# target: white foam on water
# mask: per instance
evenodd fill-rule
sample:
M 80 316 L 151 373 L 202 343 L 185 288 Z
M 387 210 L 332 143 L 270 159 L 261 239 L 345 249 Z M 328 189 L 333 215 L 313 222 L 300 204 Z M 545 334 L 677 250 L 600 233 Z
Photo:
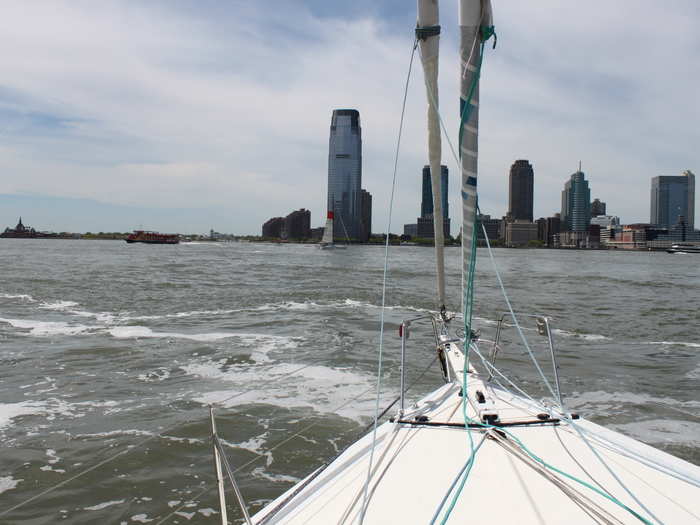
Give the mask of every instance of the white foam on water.
M 149 382 L 164 381 L 170 377 L 170 370 L 164 367 L 161 367 L 155 370 L 145 373 L 138 375 L 138 379 L 145 382 Z
M 197 395 L 193 400 L 205 405 L 216 404 L 229 408 L 254 403 L 268 404 L 288 408 L 310 408 L 320 413 L 330 413 L 358 420 L 373 414 L 375 403 L 374 387 L 376 380 L 371 376 L 362 375 L 347 369 L 332 368 L 320 365 L 308 366 L 300 370 L 304 365 L 284 363 L 268 367 L 234 366 L 226 368 L 222 362 L 207 361 L 180 367 L 187 373 L 201 377 L 234 383 L 237 389 L 207 392 Z M 388 399 L 397 394 L 393 392 L 384 392 L 384 396 Z M 360 399 L 353 399 L 364 392 Z M 384 407 L 386 399 L 379 404 Z
M 0 429 L 11 424 L 13 419 L 20 416 L 41 415 L 46 413 L 45 407 L 42 403 L 32 402 L 26 401 L 28 402 L 24 402 L 5 404 L 0 404 Z
M 567 337 L 572 337 L 582 339 L 588 341 L 594 341 L 611 340 L 610 337 L 599 334 L 592 334 L 573 332 L 561 329 L 555 329 L 552 329 L 552 333 L 560 336 Z
M 1 295 L 0 293 L 0 298 L 13 299 L 19 299 L 28 302 L 36 302 L 36 301 L 31 295 L 25 294 L 12 294 L 2 293 Z
M 683 346 L 693 348 L 700 348 L 700 343 L 685 342 L 673 341 L 661 341 L 655 342 L 645 342 L 641 344 L 648 345 L 674 346 Z
M 180 504 L 181 502 L 181 500 L 170 500 L 172 501 L 168 501 L 168 503 L 167 503 L 170 508 L 174 507 Z
M 658 420 L 636 421 L 631 423 L 610 425 L 617 430 L 623 433 L 645 442 L 657 444 L 681 444 L 695 447 L 700 446 L 700 423 L 696 422 L 663 419 L 665 420 Z
M 177 511 L 173 514 L 186 518 L 188 521 L 190 520 L 195 516 L 195 512 L 188 513 L 188 512 L 181 511 Z
M 95 408 L 110 407 L 118 403 L 114 401 L 94 401 L 71 403 L 58 398 L 53 397 L 38 401 L 25 401 L 16 403 L 0 404 L 0 429 L 13 424 L 12 419 L 23 416 L 42 416 L 46 421 L 53 422 L 57 417 L 76 418 L 83 417 Z
M 298 483 L 301 479 L 294 476 L 289 475 L 277 474 L 272 474 L 265 471 L 265 467 L 257 467 L 251 471 L 251 475 L 258 478 L 277 483 L 281 482 L 286 483 Z
M 115 500 L 109 501 L 92 506 L 88 507 L 83 507 L 83 510 L 95 511 L 104 509 L 105 508 L 115 505 L 123 504 L 126 501 L 122 499 L 123 500 Z
M 72 437 L 75 439 L 92 439 L 96 438 L 101 439 L 110 439 L 125 436 L 152 437 L 158 437 L 167 441 L 192 444 L 200 444 L 204 442 L 201 439 L 163 435 L 149 431 L 134 429 L 122 429 L 117 430 L 94 433 L 78 434 Z
M 62 474 L 66 473 L 65 469 L 60 469 L 52 467 L 54 466 L 49 465 L 45 465 L 41 467 L 40 468 L 41 471 L 51 471 Z
M 219 512 L 211 508 L 200 508 L 202 509 L 198 509 L 198 512 L 202 514 L 203 516 L 208 517 L 218 513 Z
M 49 458 L 48 462 L 50 463 L 48 464 L 53 464 L 57 463 L 60 459 L 56 454 L 56 451 L 52 449 L 46 449 L 46 454 Z
M 131 521 L 143 523 L 146 523 L 154 521 L 153 519 L 148 519 L 147 514 L 143 513 L 144 514 L 139 514 L 131 516 Z
M 113 327 L 108 330 L 109 334 L 118 339 L 141 338 L 160 338 L 183 339 L 204 342 L 208 342 L 215 341 L 232 337 L 236 337 L 236 333 L 213 333 L 189 334 L 170 332 L 155 332 L 150 328 L 143 326 L 125 326 L 121 327 Z
M 39 337 L 46 337 L 66 335 L 69 336 L 81 334 L 96 328 L 80 324 L 76 325 L 72 325 L 65 322 L 55 322 L 32 320 L 8 319 L 0 318 L 0 322 L 8 323 L 15 328 L 29 330 L 29 335 Z
M 10 476 L 2 476 L 0 479 L 0 494 L 7 491 L 15 488 L 19 483 L 23 481 L 23 479 L 15 479 Z
M 597 409 L 604 409 L 629 405 L 638 405 L 642 406 L 651 404 L 660 405 L 667 405 L 671 407 L 700 408 L 700 401 L 680 401 L 672 398 L 655 396 L 641 393 L 621 392 L 590 391 L 583 393 L 575 392 L 566 398 L 566 403 L 569 408 L 578 408 L 586 405 L 591 406 Z
M 51 303 L 45 302 L 40 304 L 39 308 L 50 310 L 64 311 L 76 306 L 80 303 L 73 301 L 69 301 L 59 300 Z

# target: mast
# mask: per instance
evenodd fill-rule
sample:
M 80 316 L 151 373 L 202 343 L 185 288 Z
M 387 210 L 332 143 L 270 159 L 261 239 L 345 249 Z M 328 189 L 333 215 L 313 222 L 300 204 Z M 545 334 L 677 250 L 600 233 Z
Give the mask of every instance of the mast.
M 474 274 L 475 270 L 478 155 L 479 80 L 484 44 L 493 33 L 492 11 L 490 0 L 460 0 L 459 16 L 460 34 L 460 111 L 461 117 L 459 135 L 459 145 L 461 176 L 462 216 L 462 272 L 464 284 L 463 306 L 465 325 L 465 339 L 470 338 Z
M 428 154 L 431 177 L 431 183 L 433 202 L 433 214 L 434 240 L 436 259 L 437 287 L 438 307 L 441 312 L 445 310 L 444 245 L 444 235 L 441 178 L 441 137 L 439 115 L 438 75 L 439 39 L 440 30 L 438 0 L 418 0 L 418 16 L 416 34 L 419 44 L 428 101 Z

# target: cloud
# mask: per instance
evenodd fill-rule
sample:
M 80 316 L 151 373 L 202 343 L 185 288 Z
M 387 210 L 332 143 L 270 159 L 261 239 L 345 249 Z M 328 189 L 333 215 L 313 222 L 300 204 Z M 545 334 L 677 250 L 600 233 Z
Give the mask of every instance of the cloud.
M 328 131 L 332 109 L 351 106 L 361 111 L 364 147 L 363 184 L 374 196 L 374 232 L 385 228 L 403 88 L 412 42 L 412 13 L 402 4 L 362 2 L 348 6 L 282 0 L 273 3 L 205 3 L 53 2 L 48 5 L 7 3 L 0 24 L 0 47 L 14 51 L 0 55 L 4 78 L 0 91 L 1 138 L 0 193 L 53 195 L 145 208 L 195 208 L 227 224 L 211 226 L 236 233 L 256 233 L 266 219 L 303 206 L 312 210 L 312 224 L 321 224 L 325 209 Z M 535 215 L 549 215 L 558 210 L 562 185 L 581 159 L 594 195 L 608 202 L 608 209 L 629 222 L 648 219 L 650 177 L 697 167 L 699 105 L 697 101 L 699 37 L 695 29 L 700 13 L 693 1 L 662 5 L 653 1 L 605 3 L 601 1 L 582 3 L 545 1 L 530 3 L 499 2 L 495 7 L 499 46 L 487 54 L 482 85 L 480 202 L 485 212 L 501 216 L 507 205 L 507 169 L 516 158 L 530 158 L 535 168 Z M 426 105 L 419 64 L 415 62 L 402 147 L 393 232 L 419 215 L 420 173 L 426 157 L 424 113 Z M 456 5 L 445 1 L 442 19 L 441 101 L 448 129 L 457 131 L 457 50 Z M 452 224 L 458 223 L 458 173 L 445 144 L 444 159 L 450 167 Z M 175 212 L 170 230 L 189 230 Z M 46 225 L 49 229 L 78 229 L 73 224 Z

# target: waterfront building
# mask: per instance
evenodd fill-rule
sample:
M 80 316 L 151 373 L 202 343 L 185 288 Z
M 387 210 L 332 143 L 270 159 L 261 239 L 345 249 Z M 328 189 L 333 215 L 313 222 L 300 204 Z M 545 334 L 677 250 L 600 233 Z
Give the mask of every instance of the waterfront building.
M 284 217 L 274 217 L 265 222 L 262 227 L 262 237 L 271 238 L 281 238 L 282 234 L 282 229 L 284 222 Z
M 531 164 L 526 160 L 516 160 L 510 168 L 509 179 L 509 200 L 508 215 L 514 220 L 519 220 L 533 222 L 534 171 Z
M 615 216 L 607 215 L 598 215 L 590 219 L 590 225 L 597 225 L 601 228 L 607 228 L 611 226 L 616 226 L 620 225 L 620 221 L 619 217 Z
M 430 166 L 426 165 L 423 169 L 422 174 L 422 189 L 421 212 L 421 217 L 433 216 L 433 199 L 431 175 Z M 441 202 L 444 221 L 449 220 L 448 197 L 448 188 L 449 178 L 447 166 L 441 164 Z
M 538 240 L 542 241 L 546 247 L 555 247 L 555 236 L 560 233 L 560 221 L 559 214 L 554 215 L 553 217 L 541 218 L 536 221 L 538 229 Z
M 406 236 L 413 238 L 417 237 L 417 224 L 404 224 L 404 228 L 403 233 Z
M 572 175 L 566 183 L 562 192 L 561 231 L 587 232 L 590 221 L 590 189 L 583 172 L 580 169 Z
M 66 238 L 68 234 L 61 234 L 37 231 L 33 228 L 24 225 L 20 216 L 18 223 L 14 229 L 8 227 L 0 234 L 0 238 Z
M 606 203 L 601 201 L 597 197 L 591 203 L 590 210 L 590 214 L 591 218 L 596 217 L 602 215 L 606 215 Z
M 372 221 L 372 195 L 367 191 L 361 188 L 360 206 L 361 210 L 360 219 L 360 225 L 359 240 L 362 242 L 368 242 L 371 235 Z
M 328 185 L 327 210 L 334 212 L 334 238 L 345 238 L 347 230 L 347 236 L 354 239 L 360 238 L 361 229 L 362 203 L 361 189 L 362 179 L 362 145 L 360 119 L 359 111 L 353 109 L 337 109 L 333 111 L 330 129 L 328 167 Z
M 695 192 L 695 176 L 690 170 L 686 170 L 681 176 L 657 176 L 652 178 L 651 189 L 650 223 L 665 228 L 671 228 L 674 224 L 678 223 L 681 216 L 685 218 L 687 226 L 690 230 L 694 230 Z
M 282 228 L 281 238 L 291 240 L 296 240 L 309 239 L 311 235 L 310 223 L 311 217 L 310 211 L 303 208 L 292 212 L 284 218 L 284 222 Z
M 501 239 L 501 219 L 492 219 L 490 215 L 480 214 L 477 217 L 477 240 L 485 243 L 484 230 L 485 228 L 490 243 L 491 242 Z
M 434 233 L 433 214 L 427 215 L 429 216 L 417 218 L 416 231 L 416 236 L 420 238 L 433 239 L 434 237 Z M 450 226 L 450 219 L 443 219 L 443 230 L 445 238 L 449 238 Z
M 508 247 L 515 247 L 527 245 L 531 241 L 538 239 L 538 228 L 537 224 L 529 221 L 515 220 L 506 224 L 505 233 L 505 245 Z

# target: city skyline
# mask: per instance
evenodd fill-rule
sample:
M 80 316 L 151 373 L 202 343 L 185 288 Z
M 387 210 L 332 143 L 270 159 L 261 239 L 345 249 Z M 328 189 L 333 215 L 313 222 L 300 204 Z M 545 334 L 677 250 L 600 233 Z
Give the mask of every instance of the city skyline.
M 364 130 L 364 186 L 373 195 L 375 231 L 385 230 L 401 99 L 416 17 L 401 1 L 346 3 L 279 1 L 272 13 L 261 4 L 156 1 L 134 5 L 107 1 L 97 5 L 56 0 L 51 10 L 22 2 L 6 2 L 1 43 L 13 52 L 0 57 L 5 79 L 0 94 L 0 113 L 5 124 L 0 152 L 0 221 L 12 225 L 19 214 L 32 216 L 34 224 L 57 230 L 126 230 L 139 226 L 166 231 L 227 231 L 255 234 L 265 219 L 283 210 L 310 208 L 314 227 L 322 224 L 326 197 L 328 112 L 337 107 L 355 107 L 362 113 Z M 607 3 L 600 0 L 576 5 L 545 1 L 530 5 L 507 3 L 497 9 L 498 48 L 487 51 L 481 81 L 480 208 L 499 216 L 507 199 L 503 176 L 513 159 L 528 158 L 538 170 L 533 217 L 551 215 L 556 209 L 562 174 L 571 173 L 582 158 L 595 193 L 627 222 L 648 221 L 649 178 L 699 168 L 695 145 L 700 139 L 695 89 L 700 73 L 689 67 L 700 50 L 700 37 L 695 29 L 700 16 L 700 4 L 687 0 L 662 5 L 647 0 Z M 421 190 L 413 172 L 425 163 L 424 87 L 417 74 L 409 87 L 393 222 L 399 225 L 416 217 L 412 195 Z M 442 87 L 440 98 L 447 130 L 457 134 L 456 51 L 456 6 L 446 1 L 441 10 Z M 458 177 L 452 177 L 449 206 L 460 210 Z M 445 147 L 443 162 L 456 174 L 456 164 Z M 661 68 L 651 77 L 643 72 L 650 59 Z M 247 27 L 246 34 L 229 31 L 231 25 Z M 659 19 L 674 21 L 659 27 Z

